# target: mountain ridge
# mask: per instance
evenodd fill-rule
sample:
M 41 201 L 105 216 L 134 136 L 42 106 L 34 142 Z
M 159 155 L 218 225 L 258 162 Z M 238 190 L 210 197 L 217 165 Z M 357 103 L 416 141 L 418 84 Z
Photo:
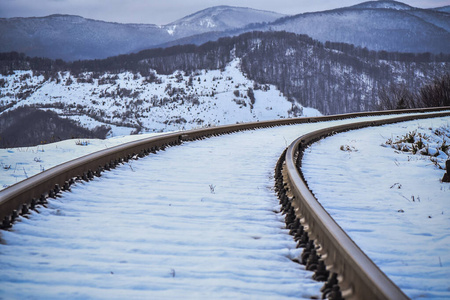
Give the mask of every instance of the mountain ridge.
M 79 16 L 58 14 L 42 17 L 0 19 L 0 52 L 16 51 L 25 53 L 30 56 L 37 56 L 70 60 L 99 59 L 117 55 L 131 53 L 150 48 L 190 43 L 199 44 L 216 40 L 221 37 L 234 36 L 254 30 L 265 31 L 284 31 L 308 35 L 322 42 L 328 41 L 348 43 L 374 50 L 378 50 L 420 53 L 418 52 L 450 53 L 450 14 L 444 11 L 429 9 L 420 9 L 395 1 L 369 1 L 353 6 L 318 12 L 307 13 L 288 16 L 267 11 L 231 6 L 216 6 L 202 10 L 165 25 L 129 23 L 124 24 L 83 18 Z
M 218 5 L 201 10 L 186 16 L 182 18 L 165 25 L 174 25 L 187 22 L 189 23 L 193 21 L 206 16 L 207 17 L 215 16 L 219 15 L 218 12 L 221 12 L 223 15 L 223 12 L 240 12 L 246 11 L 255 13 L 259 13 L 263 15 L 270 15 L 273 17 L 270 19 L 277 19 L 286 15 L 270 11 L 255 9 L 247 7 L 240 7 L 224 5 Z M 248 24 L 253 22 L 244 22 Z
M 433 8 L 431 9 L 434 10 L 442 12 L 450 13 L 450 5 L 441 7 Z
M 383 0 L 385 1 L 378 0 L 380 1 L 371 1 L 360 3 L 349 7 L 352 8 L 373 8 L 382 9 L 382 8 L 386 9 L 407 10 L 413 9 L 413 7 L 407 4 L 401 2 L 395 1 Z

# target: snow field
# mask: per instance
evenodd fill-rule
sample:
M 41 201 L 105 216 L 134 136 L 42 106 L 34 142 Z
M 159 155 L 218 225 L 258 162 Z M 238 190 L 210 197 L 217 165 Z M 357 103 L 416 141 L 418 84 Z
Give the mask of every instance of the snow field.
M 302 170 L 309 187 L 323 206 L 337 222 L 375 263 L 412 299 L 448 299 L 450 295 L 450 184 L 440 182 L 446 170 L 441 170 L 430 160 L 430 156 L 399 151 L 386 144 L 389 139 L 397 140 L 409 133 L 415 131 L 424 133 L 431 139 L 422 141 L 430 144 L 430 150 L 442 144 L 442 136 L 431 138 L 435 130 L 442 126 L 449 128 L 450 117 L 426 119 L 357 130 L 338 134 L 315 143 L 305 151 L 302 166 Z M 448 156 L 441 151 L 441 155 L 434 158 L 443 167 Z M 447 131 L 446 140 L 450 141 Z

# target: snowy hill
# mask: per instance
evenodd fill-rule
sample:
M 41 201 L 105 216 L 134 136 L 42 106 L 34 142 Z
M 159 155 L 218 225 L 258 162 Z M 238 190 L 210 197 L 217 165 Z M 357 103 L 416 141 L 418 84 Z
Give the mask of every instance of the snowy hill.
M 319 111 L 312 109 L 304 109 L 300 104 L 290 102 L 274 85 L 260 85 L 244 76 L 240 70 L 240 61 L 236 58 L 222 70 L 200 70 L 188 74 L 180 71 L 167 75 L 160 75 L 153 71 L 147 76 L 125 72 L 114 74 L 106 73 L 98 76 L 89 71 L 75 75 L 68 72 L 59 72 L 54 80 L 46 80 L 43 75 L 34 74 L 30 71 L 17 71 L 8 76 L 1 76 L 3 85 L 0 89 L 1 95 L 0 107 L 10 107 L 7 111 L 23 106 L 29 106 L 53 110 L 63 117 L 78 121 L 84 128 L 93 129 L 104 124 L 111 128 L 109 136 L 124 135 L 134 132 L 157 132 L 190 129 L 199 127 L 292 117 L 305 115 L 310 116 L 320 115 Z
M 242 28 L 250 24 L 255 23 L 271 22 L 285 16 L 285 15 L 272 12 L 239 7 L 223 6 L 217 6 L 206 9 L 185 17 L 175 22 L 169 24 L 165 26 L 173 34 L 183 32 L 182 36 L 190 36 L 194 32 L 198 32 L 200 33 L 214 31 L 224 31 L 238 28 Z

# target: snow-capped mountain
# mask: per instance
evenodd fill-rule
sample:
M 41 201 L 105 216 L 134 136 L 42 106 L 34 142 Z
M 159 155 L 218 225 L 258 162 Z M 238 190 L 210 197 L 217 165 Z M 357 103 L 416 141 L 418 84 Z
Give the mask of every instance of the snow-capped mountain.
M 165 26 L 165 28 L 169 28 L 173 34 L 184 32 L 183 36 L 192 35 L 191 32 L 198 32 L 223 31 L 246 27 L 246 25 L 267 22 L 271 22 L 285 16 L 285 15 L 273 12 L 238 7 L 226 6 L 216 6 L 195 13 Z
M 448 14 L 443 11 L 441 13 L 437 12 L 442 8 L 430 9 L 420 9 L 412 7 L 406 4 L 394 1 L 371 1 L 352 6 L 352 8 L 363 9 L 383 9 L 396 10 L 404 12 L 417 17 L 431 24 L 435 25 L 444 29 L 450 33 L 450 19 Z
M 190 43 L 201 44 L 210 40 L 214 40 L 221 36 L 237 35 L 249 30 L 272 31 L 284 31 L 307 35 L 322 42 L 330 41 L 347 43 L 377 51 L 382 50 L 387 51 L 421 53 L 425 52 L 436 53 L 450 53 L 450 13 L 446 12 L 445 8 L 431 9 L 420 9 L 395 1 L 370 1 L 353 6 L 327 11 L 301 14 L 278 19 L 271 23 L 255 26 L 250 29 L 243 29 L 218 33 L 207 33 L 178 40 L 165 45 L 186 44 Z
M 405 52 L 413 52 L 450 53 L 450 14 L 433 10 L 415 8 L 396 1 L 371 1 L 354 6 L 316 13 L 307 13 L 280 19 L 264 28 L 266 30 L 285 31 L 308 35 L 315 39 L 323 42 L 327 41 L 348 43 L 357 46 L 366 47 L 371 50 L 379 50 Z

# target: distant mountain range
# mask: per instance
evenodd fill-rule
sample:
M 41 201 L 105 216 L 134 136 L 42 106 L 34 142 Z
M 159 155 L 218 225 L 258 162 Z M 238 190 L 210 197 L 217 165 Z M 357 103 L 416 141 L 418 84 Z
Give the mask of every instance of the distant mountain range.
M 30 56 L 46 57 L 55 59 L 74 60 L 102 58 L 134 52 L 141 50 L 155 47 L 168 42 L 207 32 L 225 32 L 231 29 L 242 28 L 252 23 L 271 22 L 284 16 L 276 13 L 245 8 L 222 6 L 217 6 L 196 13 L 164 26 L 159 26 L 151 24 L 124 24 L 99 21 L 71 15 L 53 15 L 45 17 L 21 18 L 14 18 L 0 19 L 0 52 L 6 52 L 15 51 L 24 53 Z
M 441 53 L 450 53 L 450 19 L 449 6 L 432 9 L 420 9 L 395 1 L 370 1 L 353 6 L 327 11 L 287 16 L 271 12 L 239 7 L 219 6 L 203 10 L 166 25 L 160 26 L 149 24 L 124 24 L 99 21 L 68 15 L 53 15 L 45 17 L 0 19 L 0 52 L 18 51 L 27 55 L 68 60 L 96 59 L 135 52 L 145 49 L 182 44 L 199 44 L 216 40 L 221 37 L 234 36 L 251 31 L 284 31 L 308 35 L 320 41 L 344 42 L 374 50 L 380 50 L 417 53 L 422 52 Z

